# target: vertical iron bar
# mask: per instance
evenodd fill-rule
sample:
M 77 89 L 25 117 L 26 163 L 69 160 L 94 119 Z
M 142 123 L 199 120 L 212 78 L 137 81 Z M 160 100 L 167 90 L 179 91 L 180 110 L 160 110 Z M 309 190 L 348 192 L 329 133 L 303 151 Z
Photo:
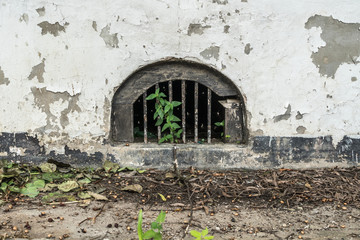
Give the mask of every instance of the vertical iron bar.
M 169 94 L 168 92 L 169 96 L 169 102 L 172 102 L 173 98 L 172 82 L 171 80 L 170 80 L 168 83 L 168 90 Z
M 197 143 L 198 143 L 198 90 L 198 82 L 195 82 L 194 91 L 194 142 Z
M 144 143 L 148 143 L 147 128 L 147 102 L 146 98 L 147 96 L 146 90 L 143 94 L 143 109 L 144 125 Z
M 158 142 L 161 138 L 161 126 L 158 126 L 157 128 L 157 132 Z M 159 89 L 159 85 L 160 84 L 156 83 L 156 88 L 155 86 L 156 90 Z M 155 102 L 159 103 L 158 100 Z M 159 117 L 158 118 L 159 120 Z
M 207 98 L 208 96 L 207 102 L 208 100 L 207 105 L 207 124 L 208 122 L 207 129 L 207 133 L 208 143 L 211 143 L 211 100 L 212 94 L 211 96 L 211 91 L 208 87 L 207 92 Z
M 183 132 L 182 133 L 182 137 L 183 143 L 186 143 L 186 105 L 185 107 L 186 101 L 186 89 L 185 80 L 182 80 L 181 83 L 181 92 L 182 98 L 181 96 L 182 102 L 182 128 Z

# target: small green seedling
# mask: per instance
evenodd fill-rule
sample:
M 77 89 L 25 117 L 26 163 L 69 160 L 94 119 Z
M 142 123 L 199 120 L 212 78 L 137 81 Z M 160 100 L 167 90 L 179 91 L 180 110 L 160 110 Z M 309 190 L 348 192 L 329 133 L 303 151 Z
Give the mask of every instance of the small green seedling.
M 145 100 L 151 100 L 156 99 L 155 108 L 155 112 L 153 116 L 154 119 L 158 119 L 154 126 L 162 126 L 161 132 L 168 130 L 170 134 L 165 134 L 159 141 L 159 143 L 170 140 L 172 143 L 178 139 L 179 139 L 182 132 L 180 125 L 176 122 L 182 121 L 177 117 L 173 113 L 175 107 L 181 106 L 181 102 L 175 101 L 168 101 L 165 99 L 166 95 L 160 91 L 159 87 L 154 93 L 149 95 Z
M 208 230 L 206 226 L 206 229 L 205 229 L 200 232 L 199 232 L 195 230 L 190 231 L 190 234 L 194 237 L 196 238 L 193 240 L 201 240 L 206 239 L 204 240 L 209 240 L 214 238 L 214 236 L 208 235 Z
M 142 227 L 143 214 L 142 209 L 139 211 L 138 220 L 138 225 L 137 227 L 139 240 L 151 239 L 158 240 L 162 240 L 162 224 L 165 220 L 166 214 L 164 211 L 161 211 L 156 220 L 156 221 L 151 223 L 151 229 L 147 231 L 144 234 Z

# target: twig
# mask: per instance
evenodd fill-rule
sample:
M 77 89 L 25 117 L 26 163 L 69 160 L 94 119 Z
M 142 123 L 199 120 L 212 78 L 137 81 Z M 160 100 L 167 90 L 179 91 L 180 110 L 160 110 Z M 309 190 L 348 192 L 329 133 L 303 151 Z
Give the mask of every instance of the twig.
M 94 219 L 91 217 L 89 217 L 81 221 L 78 225 L 79 226 L 84 222 L 88 220 Z
M 96 218 L 101 214 L 107 202 L 105 202 L 97 214 L 93 219 L 93 223 L 97 222 L 96 221 Z

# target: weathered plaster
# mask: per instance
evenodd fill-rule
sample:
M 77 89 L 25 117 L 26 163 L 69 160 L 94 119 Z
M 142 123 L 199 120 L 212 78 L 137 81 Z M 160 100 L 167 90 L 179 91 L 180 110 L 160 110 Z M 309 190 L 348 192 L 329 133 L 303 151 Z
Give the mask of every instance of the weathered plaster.
M 60 35 L 58 34 L 61 32 L 65 32 L 65 27 L 66 27 L 70 24 L 66 22 L 62 25 L 58 22 L 52 23 L 54 24 L 47 22 L 49 21 L 44 21 L 38 24 L 38 25 L 41 29 L 41 33 L 42 35 L 46 35 L 47 33 L 51 34 L 56 37 Z
M 0 66 L 0 85 L 4 84 L 7 85 L 10 83 L 9 79 L 5 77 L 5 75 Z
M 45 59 L 42 59 L 42 62 L 37 65 L 33 66 L 32 69 L 31 73 L 29 74 L 28 79 L 31 80 L 36 77 L 38 78 L 39 83 L 43 83 L 44 81 L 43 75 L 45 71 Z
M 344 63 L 356 64 L 360 62 L 356 59 L 360 56 L 360 23 L 345 23 L 336 19 L 331 16 L 314 15 L 308 19 L 308 20 L 305 24 L 305 28 L 309 29 L 315 27 L 319 27 L 322 29 L 321 38 L 325 41 L 326 45 L 319 48 L 317 52 L 313 52 L 312 57 L 314 63 L 319 69 L 319 73 L 328 77 L 334 78 L 336 72 L 339 66 Z
M 121 144 L 109 145 L 111 101 L 116 91 L 128 76 L 141 67 L 170 57 L 190 60 L 211 66 L 232 80 L 245 99 L 250 139 L 248 145 L 217 149 L 217 159 L 224 164 L 233 161 L 235 166 L 272 166 L 269 162 L 291 166 L 293 158 L 306 157 L 308 166 L 326 164 L 330 155 L 342 164 L 356 162 L 360 132 L 360 95 L 360 76 L 358 28 L 360 21 L 360 1 L 343 0 L 339 9 L 339 2 L 335 0 L 304 1 L 290 0 L 273 1 L 259 0 L 255 1 L 191 0 L 178 1 L 135 0 L 126 2 L 109 0 L 89 0 L 84 3 L 68 0 L 40 0 L 24 1 L 2 0 L 0 11 L 0 35 L 5 37 L 0 39 L 0 128 L 4 149 L 0 149 L 1 155 L 7 154 L 14 159 L 45 159 L 50 156 L 66 161 L 88 157 L 91 161 L 99 162 L 107 158 L 137 164 L 150 164 L 155 160 L 146 155 L 146 148 L 140 147 L 127 148 Z M 212 151 L 201 153 L 205 149 L 197 149 L 192 156 L 204 158 L 198 164 L 205 164 Z M 9 145 L 26 149 L 24 156 L 18 156 L 9 150 Z M 139 148 L 145 156 L 144 161 L 132 159 Z M 296 147 L 315 150 L 310 154 L 296 152 Z M 195 162 L 184 157 L 182 163 L 191 164 Z M 229 160 L 224 159 L 224 151 L 228 153 Z M 322 159 L 315 163 L 310 161 L 318 157 Z M 171 147 L 166 147 L 166 153 L 171 154 Z M 318 148 L 322 143 L 326 148 Z

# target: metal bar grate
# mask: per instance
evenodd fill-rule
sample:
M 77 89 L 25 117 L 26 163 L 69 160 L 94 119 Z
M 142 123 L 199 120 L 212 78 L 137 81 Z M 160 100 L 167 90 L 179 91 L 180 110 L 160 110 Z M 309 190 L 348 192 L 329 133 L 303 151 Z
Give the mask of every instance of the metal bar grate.
M 161 126 L 158 126 L 157 128 L 157 132 L 158 142 L 161 138 Z M 155 90 L 159 89 L 159 83 L 157 83 L 155 88 L 157 89 Z M 158 99 L 156 102 L 158 103 Z M 159 117 L 158 118 L 159 120 Z
M 211 91 L 208 87 L 207 92 L 207 139 L 208 143 L 211 143 L 211 96 L 212 98 L 211 93 Z
M 194 142 L 197 143 L 198 141 L 198 100 L 199 86 L 197 82 L 195 82 L 194 91 Z
M 143 110 L 144 126 L 144 143 L 148 143 L 147 126 L 148 119 L 147 118 L 147 101 L 146 99 L 147 95 L 146 90 L 144 94 L 143 92 Z
M 182 80 L 181 83 L 181 89 L 182 107 L 182 128 L 183 132 L 182 133 L 182 137 L 183 143 L 186 143 L 186 85 L 185 80 Z

